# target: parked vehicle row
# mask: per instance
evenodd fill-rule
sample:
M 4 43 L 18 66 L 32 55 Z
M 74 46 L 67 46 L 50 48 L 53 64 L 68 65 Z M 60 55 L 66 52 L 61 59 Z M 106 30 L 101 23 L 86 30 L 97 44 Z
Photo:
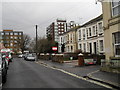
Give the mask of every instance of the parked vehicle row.
M 11 52 L 8 51 L 8 49 L 3 49 L 5 50 L 1 50 L 0 53 L 0 89 L 5 82 L 6 82 L 7 78 L 7 71 L 9 67 L 9 63 L 12 62 L 12 57 Z

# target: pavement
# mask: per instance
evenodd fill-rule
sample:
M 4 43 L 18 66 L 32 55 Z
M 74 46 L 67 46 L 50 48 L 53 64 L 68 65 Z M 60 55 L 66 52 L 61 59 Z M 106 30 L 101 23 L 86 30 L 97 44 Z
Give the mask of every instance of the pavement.
M 113 73 L 100 71 L 100 67 L 102 66 L 98 65 L 94 65 L 84 66 L 79 67 L 81 66 L 78 66 L 78 61 L 76 60 L 69 61 L 65 61 L 64 63 L 53 62 L 50 60 L 39 60 L 39 62 L 41 62 L 47 65 L 49 65 L 55 68 L 63 69 L 64 70 L 71 73 L 75 74 L 79 76 L 85 77 L 86 79 L 86 77 L 93 80 L 103 83 L 104 83 L 111 86 L 115 88 L 120 88 L 120 81 L 119 83 L 120 78 L 120 76 L 119 78 L 120 74 L 116 73 Z

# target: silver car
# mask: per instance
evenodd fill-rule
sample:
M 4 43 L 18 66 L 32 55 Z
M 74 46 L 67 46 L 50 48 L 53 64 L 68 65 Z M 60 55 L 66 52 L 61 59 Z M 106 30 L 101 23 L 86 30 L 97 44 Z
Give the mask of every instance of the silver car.
M 28 54 L 26 58 L 26 60 L 33 61 L 37 60 L 36 59 L 36 56 L 33 54 Z

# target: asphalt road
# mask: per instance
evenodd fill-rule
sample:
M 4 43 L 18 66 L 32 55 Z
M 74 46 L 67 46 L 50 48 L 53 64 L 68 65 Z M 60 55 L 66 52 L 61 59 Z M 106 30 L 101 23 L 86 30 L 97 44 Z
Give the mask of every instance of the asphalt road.
M 11 62 L 9 67 L 7 81 L 3 86 L 3 88 L 104 88 L 104 87 L 88 82 L 84 80 L 79 79 L 64 73 L 57 70 L 54 70 L 50 68 L 45 67 L 32 61 L 26 61 L 21 58 L 14 58 L 12 64 Z

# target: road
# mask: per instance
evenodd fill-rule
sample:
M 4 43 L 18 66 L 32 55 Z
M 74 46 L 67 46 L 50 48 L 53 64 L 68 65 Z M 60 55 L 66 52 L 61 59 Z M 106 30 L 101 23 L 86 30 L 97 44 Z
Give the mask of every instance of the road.
M 21 58 L 14 58 L 12 64 L 11 62 L 9 67 L 7 81 L 3 86 L 3 88 L 105 88 L 96 84 L 91 83 L 84 80 L 79 79 L 62 72 L 61 72 L 57 70 L 52 69 L 36 63 L 37 62 L 31 61 L 26 61 Z

